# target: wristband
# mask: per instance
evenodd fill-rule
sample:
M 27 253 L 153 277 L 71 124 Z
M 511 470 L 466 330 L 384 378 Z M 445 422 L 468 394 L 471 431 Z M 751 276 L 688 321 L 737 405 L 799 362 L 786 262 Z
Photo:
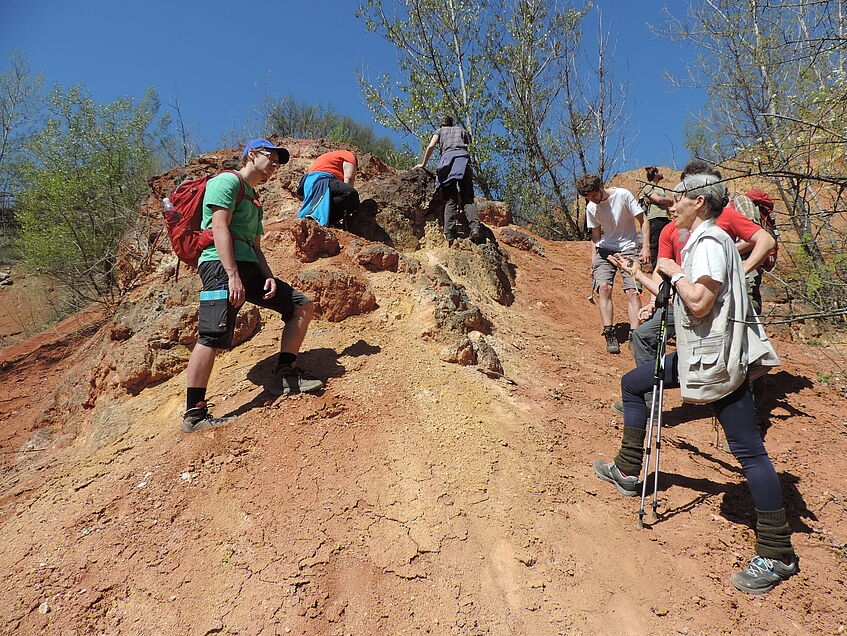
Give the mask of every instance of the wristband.
M 674 274 L 671 278 L 671 285 L 675 287 L 679 281 L 680 279 L 685 278 L 685 274 L 681 272 L 680 273 Z

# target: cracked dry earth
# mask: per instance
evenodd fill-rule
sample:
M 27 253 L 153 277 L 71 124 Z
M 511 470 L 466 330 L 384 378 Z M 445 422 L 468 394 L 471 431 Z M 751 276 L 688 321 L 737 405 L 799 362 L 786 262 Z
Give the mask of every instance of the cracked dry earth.
M 609 408 L 632 358 L 605 354 L 594 307 L 588 303 L 587 244 L 543 242 L 547 258 L 507 248 L 516 270 L 515 303 L 509 307 L 475 298 L 494 326 L 490 339 L 514 385 L 439 359 L 440 343 L 421 338 L 433 314 L 409 278 L 388 271 L 368 275 L 379 309 L 338 323 L 314 321 L 300 357 L 304 367 L 329 383 L 323 395 L 271 398 L 252 378 L 273 363 L 279 323 L 274 317 L 250 340 L 219 358 L 209 392 L 217 414 L 239 413 L 231 426 L 190 435 L 179 433 L 185 373 L 135 395 L 108 401 L 77 417 L 74 436 L 43 433 L 35 423 L 48 388 L 61 380 L 87 330 L 68 325 L 1 368 L 0 441 L 3 450 L 0 486 L 0 629 L 7 634 L 772 634 L 835 634 L 844 629 L 846 601 L 847 410 L 835 387 L 818 383 L 824 351 L 777 340 L 784 366 L 768 380 L 768 446 L 783 485 L 803 572 L 762 599 L 729 589 L 726 577 L 752 555 L 752 504 L 736 460 L 720 449 L 708 410 L 681 405 L 677 393 L 668 392 L 659 523 L 636 530 L 637 501 L 620 497 L 590 471 L 593 459 L 614 456 L 622 423 Z M 444 248 L 417 252 L 424 264 L 446 263 Z M 618 289 L 616 310 L 622 321 L 623 299 Z

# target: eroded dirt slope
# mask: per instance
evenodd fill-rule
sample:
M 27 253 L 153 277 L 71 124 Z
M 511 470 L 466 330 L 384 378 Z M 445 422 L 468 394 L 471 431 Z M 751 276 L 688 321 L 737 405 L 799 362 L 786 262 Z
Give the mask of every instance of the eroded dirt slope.
M 847 408 L 836 387 L 819 384 L 817 372 L 829 372 L 823 350 L 777 341 L 784 366 L 768 380 L 768 446 L 784 487 L 803 572 L 762 600 L 730 590 L 725 579 L 752 554 L 752 504 L 736 461 L 720 448 L 708 410 L 681 405 L 677 394 L 668 395 L 659 523 L 636 530 L 637 502 L 619 497 L 590 471 L 593 459 L 614 456 L 622 423 L 609 408 L 632 358 L 605 354 L 594 307 L 588 301 L 587 244 L 539 241 L 547 257 L 506 247 L 516 275 L 513 305 L 503 306 L 468 288 L 493 327 L 489 338 L 511 383 L 438 358 L 443 342 L 429 337 L 433 309 L 411 276 L 385 270 L 367 275 L 379 308 L 338 322 L 314 321 L 300 363 L 328 384 L 323 395 L 275 398 L 265 390 L 277 347 L 278 318 L 267 316 L 258 334 L 218 359 L 210 391 L 216 412 L 241 415 L 233 425 L 188 436 L 179 432 L 185 373 L 134 394 L 115 395 L 42 426 L 49 385 L 63 382 L 89 331 L 69 340 L 68 332 L 35 348 L 0 351 L 2 477 L 0 481 L 0 625 L 5 634 L 560 634 L 839 633 L 846 608 Z M 461 282 L 444 246 L 415 252 L 424 269 L 440 264 Z M 280 251 L 275 269 L 287 278 L 300 266 Z M 622 295 L 616 295 L 618 316 L 623 319 Z

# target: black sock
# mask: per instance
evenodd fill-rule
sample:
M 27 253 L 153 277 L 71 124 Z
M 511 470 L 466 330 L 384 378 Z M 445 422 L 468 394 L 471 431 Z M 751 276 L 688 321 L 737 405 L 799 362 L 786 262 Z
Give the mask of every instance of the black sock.
M 205 401 L 207 387 L 188 387 L 186 394 L 186 405 L 188 410 L 196 407 L 198 403 Z
M 297 358 L 296 354 L 284 352 L 280 352 L 278 360 L 278 366 L 289 365 L 293 366 Z

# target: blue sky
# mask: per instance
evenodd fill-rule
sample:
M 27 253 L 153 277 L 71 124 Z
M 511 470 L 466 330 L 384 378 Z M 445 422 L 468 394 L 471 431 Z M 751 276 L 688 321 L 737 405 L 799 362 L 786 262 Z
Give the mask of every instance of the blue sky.
M 0 52 L 4 69 L 11 49 L 25 52 L 33 72 L 43 72 L 48 85 L 84 83 L 97 101 L 107 102 L 123 95 L 141 96 L 147 87 L 155 86 L 163 103 L 179 101 L 185 121 L 205 152 L 219 147 L 224 136 L 243 130 L 245 121 L 258 121 L 256 113 L 263 96 L 280 97 L 291 94 L 304 103 L 332 103 L 338 111 L 362 122 L 372 122 L 354 75 L 354 68 L 364 68 L 374 74 L 393 70 L 394 49 L 375 34 L 365 32 L 363 23 L 353 16 L 357 0 L 325 0 L 318 2 L 288 0 L 243 4 L 213 0 L 194 2 L 151 0 L 142 3 L 117 0 L 42 0 L 36 3 L 0 0 Z M 679 166 L 687 161 L 681 130 L 690 112 L 702 104 L 703 94 L 692 90 L 672 91 L 662 73 L 683 71 L 682 58 L 690 53 L 679 45 L 651 35 L 645 22 L 661 21 L 663 7 L 670 5 L 675 13 L 685 10 L 682 0 L 598 0 L 604 21 L 617 39 L 615 62 L 617 78 L 630 84 L 631 119 L 626 132 L 629 147 L 624 170 L 652 163 Z M 253 16 L 244 7 L 258 8 Z

